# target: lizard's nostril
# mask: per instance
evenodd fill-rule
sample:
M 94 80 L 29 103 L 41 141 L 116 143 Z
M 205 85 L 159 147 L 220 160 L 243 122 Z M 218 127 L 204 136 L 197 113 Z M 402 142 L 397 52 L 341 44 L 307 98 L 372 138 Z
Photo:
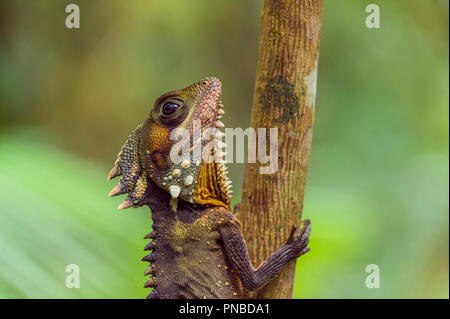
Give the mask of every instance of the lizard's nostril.
M 202 85 L 207 85 L 207 81 L 202 81 Z

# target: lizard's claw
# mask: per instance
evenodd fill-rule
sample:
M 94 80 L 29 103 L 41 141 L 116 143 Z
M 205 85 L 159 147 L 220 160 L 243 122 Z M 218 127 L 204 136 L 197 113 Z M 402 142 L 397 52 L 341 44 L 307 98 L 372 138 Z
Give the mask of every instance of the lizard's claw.
M 307 248 L 303 249 L 300 255 L 300 256 L 305 254 L 311 250 L 309 247 L 305 247 Z
M 286 242 L 286 245 L 291 244 L 293 243 L 294 239 L 294 235 L 297 229 L 297 226 L 294 224 L 292 227 L 290 234 Z
M 311 229 L 311 223 L 309 219 L 308 219 L 303 222 L 303 226 L 304 225 L 301 229 L 299 235 L 294 238 L 294 235 L 296 228 L 295 224 L 292 228 L 291 233 L 286 244 L 292 247 L 294 254 L 298 257 L 310 251 L 311 250 L 307 246 L 309 242 L 309 237 Z
M 303 222 L 303 226 L 300 232 L 299 237 L 301 237 L 303 239 L 308 238 L 311 230 L 311 223 L 309 219 L 307 219 Z

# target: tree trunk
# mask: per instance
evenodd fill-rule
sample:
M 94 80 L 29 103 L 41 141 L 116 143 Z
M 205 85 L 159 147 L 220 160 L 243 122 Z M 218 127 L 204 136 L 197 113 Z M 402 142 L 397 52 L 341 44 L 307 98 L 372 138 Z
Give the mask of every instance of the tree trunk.
M 260 169 L 264 164 L 259 163 L 246 165 L 244 179 L 242 203 L 237 213 L 242 223 L 242 230 L 247 242 L 250 257 L 254 266 L 258 266 L 273 252 L 285 243 L 293 224 L 299 225 L 301 220 L 306 177 L 310 154 L 314 113 L 319 46 L 319 38 L 322 16 L 323 0 L 266 0 L 263 7 L 261 31 L 251 124 L 253 128 L 266 128 L 268 133 L 270 128 L 278 128 L 278 168 L 274 174 L 261 174 Z M 276 278 L 267 285 L 255 293 L 249 294 L 249 298 L 292 298 L 295 267 L 295 260 Z

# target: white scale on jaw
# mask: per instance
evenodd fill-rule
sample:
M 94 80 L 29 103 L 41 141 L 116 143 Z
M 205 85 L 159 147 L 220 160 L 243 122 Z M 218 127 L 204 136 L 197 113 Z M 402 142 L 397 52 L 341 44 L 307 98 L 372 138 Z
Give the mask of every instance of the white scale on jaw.
M 226 144 L 220 140 L 226 135 L 218 129 L 216 129 L 214 141 L 215 141 L 214 150 L 214 155 L 216 162 L 221 163 L 221 172 L 225 180 L 225 186 L 228 192 L 232 194 L 231 185 L 231 181 L 227 178 L 228 170 L 226 166 L 225 167 L 226 162 L 223 157 L 228 153 L 222 151 L 222 149 L 226 148 Z M 181 170 L 178 168 L 176 168 L 171 172 L 169 176 L 164 177 L 164 180 L 172 181 L 183 175 L 182 170 L 190 167 L 191 163 L 190 159 L 185 159 L 180 162 Z M 194 176 L 190 174 L 184 177 L 183 184 L 188 189 L 188 193 L 192 196 L 194 184 Z M 178 198 L 181 192 L 180 186 L 174 184 L 169 187 L 169 191 L 173 199 Z M 216 128 L 221 128 L 225 127 L 224 123 L 218 119 L 216 122 Z M 193 143 L 193 148 L 197 147 L 202 142 L 201 138 Z M 219 114 L 218 118 L 221 118 L 224 113 L 223 109 L 219 108 L 218 113 Z M 200 162 L 194 163 L 199 167 Z M 221 107 L 224 105 L 218 105 Z
M 179 186 L 173 185 L 169 187 L 170 195 L 171 193 L 172 198 L 177 198 L 179 195 L 181 190 Z

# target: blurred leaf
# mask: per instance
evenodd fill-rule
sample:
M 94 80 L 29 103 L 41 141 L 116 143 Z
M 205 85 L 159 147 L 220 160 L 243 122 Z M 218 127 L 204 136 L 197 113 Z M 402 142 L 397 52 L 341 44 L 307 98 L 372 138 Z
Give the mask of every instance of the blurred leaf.
M 145 265 L 139 259 L 144 256 L 142 249 L 145 244 L 142 238 L 150 229 L 150 217 L 146 208 L 134 209 L 125 213 L 118 213 L 115 209 L 121 199 L 110 199 L 106 194 L 113 185 L 106 182 L 107 169 L 100 169 L 91 164 L 47 146 L 29 141 L 29 137 L 3 136 L 0 140 L 0 180 L 2 211 L 0 218 L 0 297 L 18 298 L 143 298 L 149 291 L 143 289 Z M 80 266 L 81 282 L 81 289 L 69 289 L 65 287 L 66 269 L 67 264 L 76 264 Z

